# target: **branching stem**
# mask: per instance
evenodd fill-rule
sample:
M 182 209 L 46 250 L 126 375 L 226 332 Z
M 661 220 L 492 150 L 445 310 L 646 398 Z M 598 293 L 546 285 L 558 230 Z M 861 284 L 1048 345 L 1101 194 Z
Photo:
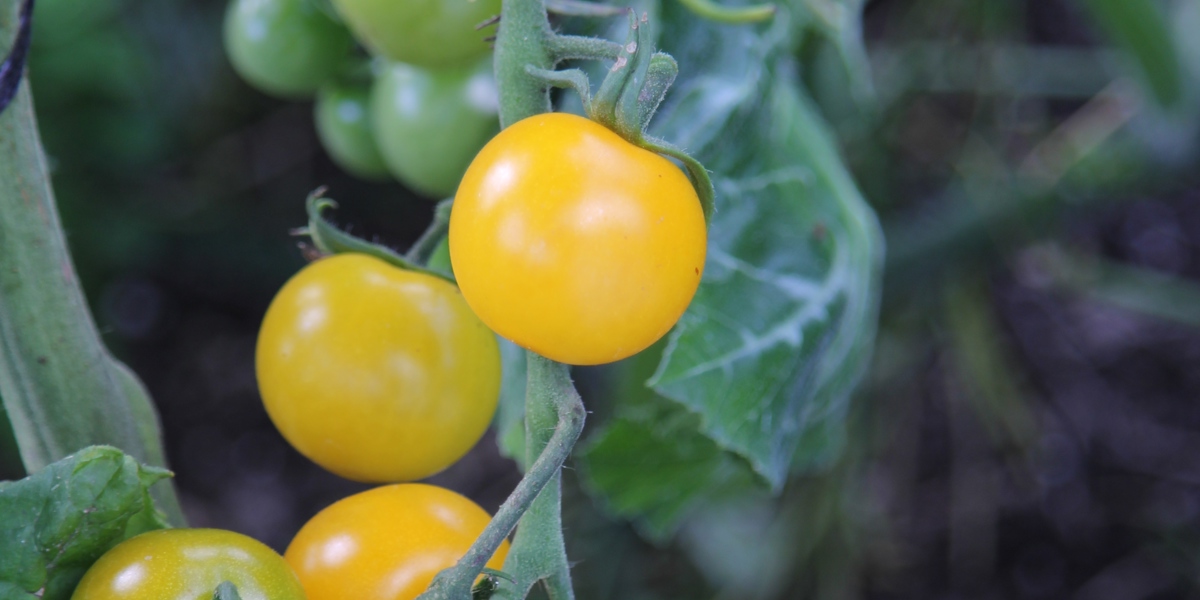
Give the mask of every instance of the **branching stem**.
M 551 585 L 561 591 L 554 599 L 571 598 L 569 579 L 563 580 L 566 564 L 561 532 L 559 476 L 560 468 L 570 453 L 582 430 L 585 418 L 584 406 L 570 379 L 567 366 L 530 353 L 529 358 L 527 405 L 527 453 L 532 465 L 524 477 L 465 556 L 454 567 L 439 574 L 427 592 L 418 600 L 462 600 L 469 598 L 473 583 L 503 540 L 524 516 L 509 561 L 516 556 L 543 563 L 544 554 L 557 544 L 563 557 L 562 572 L 540 574 L 545 568 L 512 568 L 506 563 L 505 571 L 515 578 L 516 584 L 503 582 L 502 588 L 525 587 L 525 593 L 538 579 L 551 578 Z M 539 567 L 538 563 L 523 566 Z

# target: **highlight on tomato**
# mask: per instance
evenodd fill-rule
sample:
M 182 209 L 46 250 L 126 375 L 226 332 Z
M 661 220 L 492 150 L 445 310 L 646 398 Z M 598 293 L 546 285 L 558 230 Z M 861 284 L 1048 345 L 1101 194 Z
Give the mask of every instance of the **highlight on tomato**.
M 349 479 L 371 482 L 412 481 L 433 475 L 457 461 L 483 436 L 495 413 L 500 387 L 500 357 L 494 334 L 475 316 L 453 283 L 429 274 L 397 268 L 375 257 L 353 253 L 332 255 L 309 264 L 283 286 L 266 312 L 256 346 L 257 381 L 268 415 L 284 437 L 301 453 L 331 472 Z
M 497 93 L 489 60 L 483 60 L 471 66 L 445 69 L 425 69 L 401 63 L 389 63 L 378 75 L 371 93 L 372 120 L 376 130 L 376 139 L 385 162 L 393 175 L 411 188 L 430 197 L 443 198 L 452 195 L 467 167 L 483 145 L 499 130 Z
M 666 158 L 632 144 L 598 123 L 571 114 L 549 113 L 526 118 L 496 135 L 471 163 L 456 193 L 449 226 L 450 254 L 457 281 L 468 303 L 482 321 L 504 338 L 555 361 L 579 365 L 605 364 L 644 350 L 670 330 L 688 306 L 697 289 L 705 262 L 707 237 L 705 217 L 693 185 L 681 169 Z
M 310 0 L 232 0 L 228 5 L 224 25 L 224 41 L 227 55 L 235 69 L 244 79 L 262 91 L 284 97 L 308 97 L 315 93 L 320 86 L 334 76 L 347 63 L 354 46 L 353 38 L 345 28 L 320 10 Z
M 227 581 L 235 586 L 242 600 L 305 600 L 305 594 L 296 574 L 282 557 L 265 545 L 245 535 L 219 529 L 165 529 L 143 533 L 122 542 L 111 549 L 89 568 L 71 596 L 72 600 L 157 600 L 183 598 L 212 598 L 217 586 Z
M 410 600 L 423 593 L 437 573 L 453 565 L 463 556 L 490 521 L 489 514 L 470 500 L 450 490 L 426 484 L 398 484 L 373 489 L 341 500 L 323 510 L 306 523 L 291 542 L 284 555 L 297 574 L 310 600 Z M 500 570 L 509 550 L 509 543 L 504 541 L 487 563 L 487 567 Z

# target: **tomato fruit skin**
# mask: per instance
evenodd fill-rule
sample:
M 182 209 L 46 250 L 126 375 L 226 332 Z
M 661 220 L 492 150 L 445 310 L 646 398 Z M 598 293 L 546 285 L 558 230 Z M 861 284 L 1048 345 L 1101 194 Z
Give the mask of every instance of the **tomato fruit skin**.
M 491 51 L 484 39 L 493 33 L 476 30 L 477 25 L 500 13 L 500 0 L 332 0 L 336 9 L 361 43 L 375 54 L 392 60 L 425 67 L 445 67 L 469 64 L 473 59 Z
M 361 178 L 379 180 L 388 178 L 389 174 L 376 142 L 370 116 L 369 85 L 326 84 L 319 91 L 313 108 L 318 137 L 333 161 L 346 171 Z
M 375 82 L 371 95 L 372 117 L 380 150 L 392 174 L 411 188 L 430 197 L 443 198 L 452 195 L 468 165 L 479 150 L 499 129 L 496 91 L 489 61 L 482 61 L 471 67 L 431 70 L 393 62 L 382 70 Z
M 571 114 L 547 113 L 517 122 L 492 139 L 470 165 L 456 194 L 449 229 L 451 259 L 458 283 L 470 307 L 498 334 L 551 360 L 578 365 L 604 364 L 633 355 L 662 337 L 683 313 L 698 287 L 705 260 L 707 235 L 704 215 L 694 188 L 682 171 L 667 159 L 629 143 L 601 125 Z
M 287 98 L 308 98 L 345 65 L 353 48 L 353 38 L 345 28 L 305 0 L 231 0 L 227 10 L 224 25 L 224 41 L 227 55 L 235 69 L 245 80 L 264 92 Z
M 280 432 L 298 451 L 326 469 L 348 479 L 371 482 L 409 481 L 427 477 L 457 461 L 479 440 L 491 422 L 498 400 L 501 362 L 494 334 L 473 314 L 454 284 L 427 274 L 400 269 L 362 254 L 338 254 L 309 264 L 284 285 L 270 305 L 261 327 L 256 350 L 256 372 L 266 411 Z
M 310 600 L 410 600 L 423 593 L 438 572 L 456 564 L 491 520 L 489 514 L 470 500 L 450 490 L 425 484 L 398 484 L 373 489 L 348 497 L 324 509 L 302 527 L 285 552 L 285 558 L 298 575 Z M 509 542 L 505 540 L 486 564 L 487 568 L 500 569 L 509 551 Z
M 124 541 L 108 551 L 87 571 L 72 595 L 73 600 L 209 600 L 220 583 L 228 581 L 234 584 L 243 600 L 304 600 L 306 596 L 296 575 L 282 557 L 260 542 L 235 532 L 213 529 L 166 529 L 144 533 Z

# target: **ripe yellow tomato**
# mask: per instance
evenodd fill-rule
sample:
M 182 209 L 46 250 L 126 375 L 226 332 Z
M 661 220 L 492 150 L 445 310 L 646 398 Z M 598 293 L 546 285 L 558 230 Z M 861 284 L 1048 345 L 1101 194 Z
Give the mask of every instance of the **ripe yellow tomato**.
M 450 490 L 425 484 L 400 484 L 381 487 L 346 498 L 324 509 L 303 526 L 285 552 L 285 558 L 299 576 L 309 600 L 411 600 L 423 592 L 438 572 L 456 564 L 491 520 L 488 513 L 470 500 Z M 505 540 L 486 564 L 490 568 L 501 569 L 510 544 Z
M 305 594 L 296 575 L 282 557 L 260 542 L 235 532 L 212 529 L 167 529 L 147 532 L 124 541 L 111 549 L 89 568 L 72 595 L 72 600 L 191 600 L 212 598 L 217 586 L 226 580 L 234 584 L 242 600 L 304 600 Z
M 328 470 L 349 479 L 374 482 L 412 481 L 432 475 L 458 460 L 478 441 L 489 425 L 498 403 L 501 361 L 494 335 L 472 312 L 453 283 L 422 273 L 399 269 L 371 256 L 341 253 L 310 264 L 286 283 L 269 307 L 258 338 L 256 364 L 259 387 L 268 414 L 283 436 L 300 452 Z
M 706 251 L 706 223 L 697 194 L 682 170 L 665 158 L 631 144 L 603 126 L 573 114 L 551 113 L 527 118 L 505 129 L 488 143 L 469 166 L 455 197 L 450 224 L 450 254 L 457 281 L 468 303 L 490 328 L 517 344 L 561 363 L 588 365 L 616 361 L 645 349 L 668 331 L 686 309 L 700 282 Z

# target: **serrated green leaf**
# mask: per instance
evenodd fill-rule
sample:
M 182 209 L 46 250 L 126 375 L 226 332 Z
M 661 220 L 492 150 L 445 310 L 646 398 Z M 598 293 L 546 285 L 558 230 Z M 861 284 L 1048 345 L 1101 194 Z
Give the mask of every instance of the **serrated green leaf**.
M 22 480 L 0 483 L 0 597 L 39 598 L 50 600 L 69 598 L 76 584 L 88 567 L 106 551 L 124 539 L 142 531 L 165 527 L 165 520 L 154 511 L 148 490 L 150 485 L 170 475 L 164 470 L 140 465 L 130 456 L 113 447 L 93 446 L 56 462 Z
M 721 495 L 734 495 L 754 489 L 757 485 L 749 468 L 735 456 L 722 450 L 710 439 L 698 433 L 698 417 L 668 402 L 655 403 L 660 412 L 654 420 L 618 419 L 590 439 L 580 456 L 588 485 L 602 492 L 606 509 L 613 514 L 632 519 L 644 536 L 655 541 L 666 541 L 692 509 Z
M 588 487 L 613 512 L 632 519 L 654 538 L 670 534 L 696 508 L 728 495 L 751 492 L 757 478 L 777 490 L 793 470 L 823 469 L 837 459 L 845 443 L 844 419 L 850 395 L 865 369 L 874 337 L 882 259 L 882 239 L 877 221 L 853 183 L 814 107 L 800 93 L 790 56 L 798 30 L 783 10 L 774 23 L 758 29 L 707 24 L 665 3 L 660 47 L 677 57 L 682 72 L 651 132 L 692 152 L 712 173 L 717 192 L 717 211 L 711 223 L 708 264 L 697 297 L 670 336 L 661 361 L 649 382 L 656 395 L 619 394 L 614 420 L 582 449 L 579 463 Z
M 688 65 L 690 80 L 681 75 L 678 103 L 662 112 L 664 137 L 678 139 L 715 172 L 719 209 L 711 227 L 709 259 L 699 292 L 672 335 L 662 362 L 651 383 L 657 391 L 702 416 L 701 431 L 722 447 L 742 455 L 776 489 L 784 482 L 807 431 L 840 420 L 868 357 L 876 320 L 882 243 L 877 221 L 851 180 L 828 133 L 809 102 L 801 96 L 786 55 L 788 27 L 784 19 L 760 36 L 751 31 L 666 31 L 663 46 L 675 50 L 681 65 Z M 722 42 L 697 47 L 697 35 Z M 708 54 L 720 50 L 721 59 Z
M 524 425 L 526 386 L 526 351 L 507 340 L 497 337 L 502 363 L 502 378 L 499 402 L 493 425 L 496 432 L 496 440 L 501 454 L 516 461 L 519 467 L 524 470 L 526 436 Z

